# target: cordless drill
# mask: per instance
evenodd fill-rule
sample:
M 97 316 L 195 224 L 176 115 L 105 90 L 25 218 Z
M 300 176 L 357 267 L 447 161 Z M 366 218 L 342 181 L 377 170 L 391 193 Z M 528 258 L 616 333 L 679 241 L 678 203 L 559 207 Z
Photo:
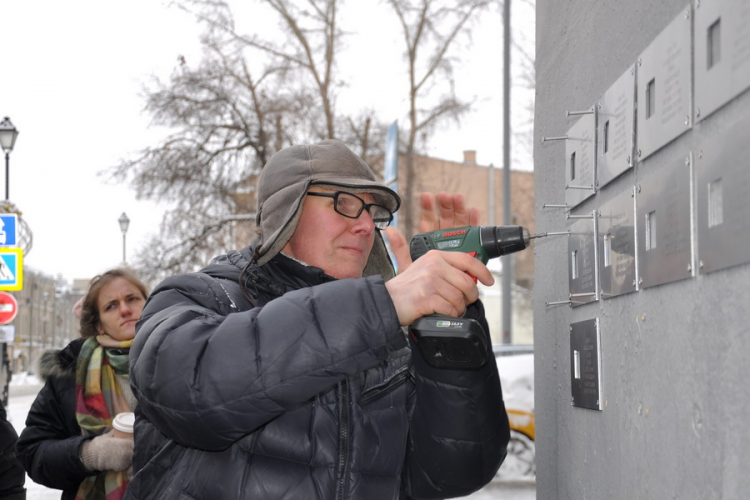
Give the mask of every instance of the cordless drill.
M 481 367 L 487 360 L 487 347 L 483 328 L 477 320 L 438 315 L 429 315 L 418 319 L 410 328 L 411 334 L 426 362 L 433 367 L 451 369 L 473 369 Z M 515 225 L 506 226 L 468 226 L 421 233 L 414 236 L 410 244 L 410 252 L 412 260 L 416 260 L 430 250 L 439 250 L 469 253 L 485 264 L 491 259 L 519 251 L 528 247 L 531 239 L 542 235 L 531 235 L 526 228 Z

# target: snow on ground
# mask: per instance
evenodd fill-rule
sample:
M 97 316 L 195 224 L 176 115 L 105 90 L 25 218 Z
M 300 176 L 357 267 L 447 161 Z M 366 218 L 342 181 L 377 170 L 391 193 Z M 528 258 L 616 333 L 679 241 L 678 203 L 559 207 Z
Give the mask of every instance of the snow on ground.
M 534 354 L 516 354 L 518 355 L 497 356 L 496 359 L 502 386 L 504 400 L 507 408 L 522 410 L 532 413 L 534 412 Z
M 25 373 L 21 373 L 19 374 L 13 374 L 10 382 L 9 383 L 11 393 L 14 387 L 25 386 L 41 386 L 42 382 L 36 375 Z

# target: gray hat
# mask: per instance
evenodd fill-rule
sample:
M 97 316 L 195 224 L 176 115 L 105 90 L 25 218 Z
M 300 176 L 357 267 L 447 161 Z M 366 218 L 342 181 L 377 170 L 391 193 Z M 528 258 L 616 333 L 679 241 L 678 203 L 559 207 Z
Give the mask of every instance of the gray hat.
M 255 258 L 259 265 L 263 265 L 280 252 L 292 236 L 296 228 L 301 212 L 302 203 L 310 186 L 315 185 L 342 187 L 351 192 L 358 193 L 364 192 L 371 193 L 379 204 L 394 212 L 399 208 L 401 201 L 397 193 L 379 182 L 368 165 L 341 142 L 336 140 L 326 140 L 314 145 L 296 145 L 285 148 L 273 155 L 262 170 L 258 184 L 258 203 L 256 223 L 261 229 L 261 244 L 256 249 Z M 393 266 L 380 233 L 376 231 L 375 242 L 363 275 L 367 276 L 379 274 L 386 280 L 394 276 Z

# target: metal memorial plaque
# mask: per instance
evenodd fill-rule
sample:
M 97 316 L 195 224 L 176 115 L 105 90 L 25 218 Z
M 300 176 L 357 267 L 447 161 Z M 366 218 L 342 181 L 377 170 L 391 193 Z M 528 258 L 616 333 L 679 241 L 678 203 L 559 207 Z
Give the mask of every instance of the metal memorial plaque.
M 692 277 L 691 223 L 690 157 L 686 156 L 668 164 L 639 181 L 636 210 L 636 218 L 639 277 L 641 287 L 645 288 Z
M 598 318 L 570 324 L 571 391 L 572 405 L 576 407 L 598 410 L 603 410 L 601 391 L 601 337 Z
M 637 68 L 637 137 L 638 159 L 643 160 L 653 153 L 691 128 L 692 122 L 690 103 L 691 97 L 691 30 L 690 9 L 686 8 L 659 34 L 638 59 Z
M 597 300 L 598 286 L 598 272 L 595 239 L 596 232 L 595 227 L 595 221 L 593 217 L 576 221 L 569 227 L 568 248 L 569 288 L 570 300 L 573 307 L 589 303 Z
M 594 113 L 583 115 L 567 133 L 566 148 L 566 181 L 565 202 L 570 207 L 576 206 L 593 195 L 595 191 L 595 146 L 594 141 L 595 125 Z
M 701 120 L 750 87 L 750 2 L 738 0 L 701 0 L 695 10 L 695 121 Z
M 600 189 L 633 166 L 633 143 L 635 128 L 634 118 L 635 94 L 635 66 L 632 66 L 607 90 L 597 105 L 597 135 L 598 139 L 596 173 L 596 178 Z
M 704 142 L 695 155 L 696 169 L 696 187 L 697 191 L 696 220 L 698 239 L 699 271 L 705 273 L 750 262 L 750 236 L 750 146 L 750 119 L 744 119 L 726 134 Z
M 616 197 L 602 206 L 599 211 L 598 223 L 599 237 L 598 241 L 600 258 L 601 294 L 602 299 L 608 298 L 635 291 L 635 239 L 634 200 L 632 191 L 621 193 Z

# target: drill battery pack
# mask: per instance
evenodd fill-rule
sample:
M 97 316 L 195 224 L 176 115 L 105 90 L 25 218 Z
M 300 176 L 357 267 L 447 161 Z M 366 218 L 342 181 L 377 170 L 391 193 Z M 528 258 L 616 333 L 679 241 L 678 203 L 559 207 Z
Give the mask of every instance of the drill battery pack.
M 483 328 L 476 320 L 441 316 L 425 316 L 416 321 L 410 328 L 410 332 L 418 348 L 426 362 L 431 366 L 444 369 L 477 369 L 485 364 L 487 357 L 487 347 Z

